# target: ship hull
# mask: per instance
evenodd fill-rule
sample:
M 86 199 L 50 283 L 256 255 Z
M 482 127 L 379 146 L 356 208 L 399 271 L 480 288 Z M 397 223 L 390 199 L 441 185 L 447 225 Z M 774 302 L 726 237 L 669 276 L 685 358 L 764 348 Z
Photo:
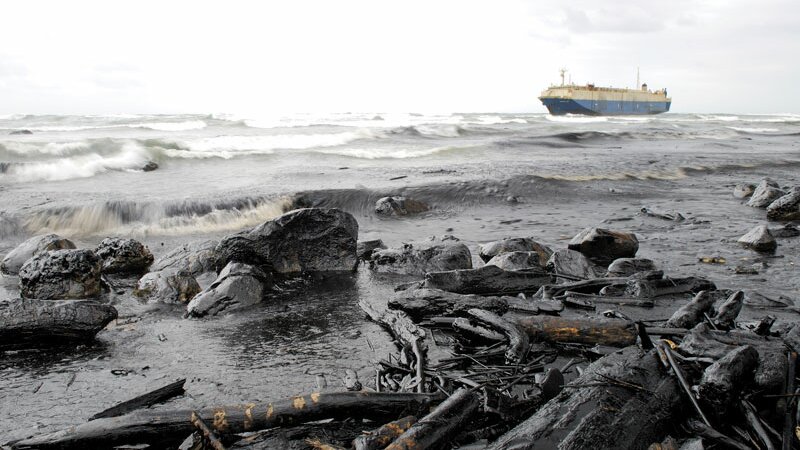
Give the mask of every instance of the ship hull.
M 559 98 L 540 98 L 544 105 L 552 115 L 556 115 L 577 114 L 599 116 L 612 115 L 650 115 L 663 113 L 669 111 L 671 102 L 667 101 L 640 101 L 596 100 L 587 99 L 583 100 Z

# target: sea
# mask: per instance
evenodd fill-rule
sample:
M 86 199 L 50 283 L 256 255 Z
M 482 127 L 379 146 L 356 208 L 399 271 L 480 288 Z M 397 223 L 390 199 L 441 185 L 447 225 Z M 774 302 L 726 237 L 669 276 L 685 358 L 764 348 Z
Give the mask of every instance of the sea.
M 786 224 L 767 222 L 764 211 L 732 196 L 734 185 L 770 178 L 786 188 L 800 185 L 800 114 L 668 114 L 630 117 L 595 117 L 497 113 L 399 114 L 378 112 L 271 116 L 224 114 L 71 116 L 37 115 L 0 115 L 0 257 L 30 236 L 53 232 L 72 239 L 79 247 L 91 248 L 107 236 L 133 237 L 145 243 L 157 257 L 186 242 L 218 238 L 270 220 L 298 203 L 345 209 L 359 220 L 359 239 L 381 239 L 391 247 L 433 236 L 454 235 L 470 247 L 476 267 L 479 244 L 506 237 L 530 237 L 558 249 L 584 228 L 594 226 L 634 232 L 640 240 L 640 253 L 671 276 L 705 276 L 722 288 L 745 290 L 749 299 L 741 320 L 755 320 L 772 313 L 781 325 L 800 319 L 800 238 L 779 238 L 776 254 L 763 255 L 741 247 L 735 240 L 757 225 L 767 224 L 775 231 Z M 312 280 L 303 290 L 273 295 L 264 305 L 205 319 L 184 319 L 181 305 L 144 304 L 129 294 L 136 280 L 123 281 L 124 290 L 104 296 L 121 314 L 91 345 L 46 350 L 7 352 L 0 357 L 0 397 L 14 412 L 0 416 L 0 436 L 16 439 L 77 424 L 99 411 L 178 378 L 187 378 L 187 395 L 160 407 L 198 407 L 269 400 L 312 391 L 320 373 L 337 387 L 346 369 L 354 369 L 369 388 L 376 362 L 395 350 L 382 328 L 366 320 L 358 304 L 363 301 L 385 304 L 395 285 L 409 279 L 375 274 L 363 265 L 351 279 L 322 283 Z M 376 216 L 374 202 L 388 195 L 401 195 L 429 204 L 430 211 L 409 217 Z M 668 303 L 651 309 L 618 308 L 632 318 L 666 319 L 677 306 Z M 0 302 L 19 299 L 16 277 L 0 277 Z

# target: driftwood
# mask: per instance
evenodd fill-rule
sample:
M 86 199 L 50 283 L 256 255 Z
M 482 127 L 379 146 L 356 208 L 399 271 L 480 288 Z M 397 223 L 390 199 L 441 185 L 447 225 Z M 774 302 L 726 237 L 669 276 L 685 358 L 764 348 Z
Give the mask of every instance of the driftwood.
M 113 306 L 92 300 L 50 300 L 16 299 L 6 302 L 0 302 L 0 350 L 56 345 L 90 340 L 109 323 L 117 317 L 117 311 Z
M 697 391 L 701 402 L 708 406 L 706 410 L 713 413 L 722 418 L 733 405 L 735 400 L 744 387 L 752 380 L 754 371 L 758 363 L 758 353 L 754 347 L 748 345 L 736 348 L 714 363 L 706 368 L 697 387 Z
M 793 435 L 794 427 L 794 418 L 793 409 L 797 408 L 796 403 L 794 407 L 787 407 L 785 412 L 784 419 L 782 439 L 782 450 L 790 450 L 793 446 L 795 439 Z M 785 394 L 795 394 L 795 388 L 796 367 L 797 359 L 797 353 L 793 351 L 787 354 L 788 366 L 786 376 L 786 385 Z M 791 404 L 791 402 L 787 402 L 787 404 Z
M 476 339 L 493 342 L 499 342 L 507 340 L 506 336 L 493 330 L 489 329 L 485 327 L 473 324 L 468 318 L 455 318 L 452 323 L 452 326 L 455 330 L 471 339 Z
M 191 413 L 191 421 L 192 423 L 202 435 L 204 439 L 208 442 L 211 448 L 215 450 L 226 450 L 223 444 L 218 437 L 214 431 L 210 429 L 197 412 L 193 411 Z
M 354 450 L 379 450 L 383 449 L 412 426 L 418 420 L 413 416 L 406 416 L 406 417 L 390 422 L 366 434 L 357 437 L 352 443 Z
M 643 298 L 651 298 L 669 295 L 683 294 L 689 292 L 696 293 L 702 290 L 716 290 L 715 284 L 708 280 L 702 278 L 692 277 L 685 278 L 640 279 L 630 279 L 627 285 L 626 294 L 631 296 Z
M 632 306 L 647 307 L 655 306 L 653 300 L 635 297 L 606 296 L 593 294 L 586 294 L 567 291 L 564 295 L 564 302 L 582 300 L 594 303 L 608 304 Z
M 515 323 L 528 334 L 532 341 L 544 341 L 564 343 L 572 343 L 624 347 L 636 343 L 637 334 L 633 322 L 617 319 L 595 318 L 568 318 L 544 316 L 529 316 L 515 319 Z
M 695 420 L 689 420 L 687 423 L 687 427 L 689 431 L 706 439 L 715 443 L 720 444 L 725 448 L 730 448 L 740 450 L 752 450 L 752 447 L 751 447 L 731 438 L 720 433 L 701 421 Z
M 209 408 L 198 411 L 197 416 L 209 424 L 209 428 L 220 435 L 259 430 L 277 426 L 285 426 L 326 419 L 367 418 L 371 419 L 396 417 L 403 413 L 414 412 L 442 399 L 440 395 L 408 393 L 378 393 L 362 391 L 358 392 L 314 393 L 309 395 L 292 397 L 271 403 L 250 404 Z M 157 411 L 145 410 L 118 417 L 98 419 L 57 432 L 13 443 L 13 449 L 72 449 L 105 448 L 127 444 L 148 444 L 156 446 L 176 445 L 187 435 L 194 431 L 191 410 L 177 410 Z
M 430 272 L 426 274 L 424 284 L 426 288 L 438 289 L 463 294 L 501 295 L 508 294 L 514 295 L 521 292 L 535 292 L 543 285 L 554 282 L 551 275 L 538 269 L 508 271 L 493 265 L 489 265 L 476 269 L 466 269 L 441 272 Z
M 687 333 L 678 348 L 683 355 L 719 359 L 739 347 L 746 345 L 750 345 L 758 351 L 758 364 L 753 379 L 755 387 L 768 393 L 774 393 L 781 389 L 784 383 L 787 366 L 783 341 L 779 339 L 764 337 L 751 332 L 736 330 L 732 330 L 727 332 L 710 330 L 706 324 L 701 323 Z
M 372 307 L 366 300 L 362 299 L 359 304 L 362 308 L 372 320 L 381 325 L 396 339 L 400 342 L 402 346 L 411 346 L 413 342 L 418 340 L 424 343 L 424 339 L 426 335 L 425 331 L 414 323 L 408 315 L 404 311 L 390 310 L 381 312 Z
M 438 316 L 465 315 L 467 310 L 474 308 L 479 308 L 502 314 L 508 310 L 508 304 L 505 299 L 497 297 L 483 297 L 475 295 L 468 295 L 458 294 L 437 289 L 423 289 L 401 291 L 388 301 L 388 308 L 405 311 L 415 322 L 427 317 Z
M 742 308 L 744 299 L 744 293 L 741 291 L 737 291 L 732 294 L 718 309 L 717 313 L 713 319 L 714 324 L 719 328 L 729 329 L 734 327 L 734 323 Z
M 621 351 L 600 359 L 592 364 L 579 378 L 565 387 L 564 391 L 540 408 L 535 414 L 501 437 L 488 448 L 495 450 L 505 450 L 527 448 L 557 448 L 561 450 L 573 450 L 589 448 L 608 448 L 645 449 L 652 442 L 659 442 L 663 439 L 670 424 L 670 420 L 677 411 L 681 398 L 674 378 L 667 376 L 654 351 L 644 353 L 636 347 L 630 346 Z
M 714 299 L 707 290 L 702 290 L 696 294 L 692 300 L 675 311 L 666 324 L 667 327 L 680 328 L 691 328 L 703 321 L 704 315 L 710 311 L 714 304 Z
M 623 286 L 628 280 L 628 278 L 618 277 L 608 277 L 565 283 L 556 285 L 550 284 L 542 286 L 536 294 L 539 298 L 547 299 L 562 296 L 567 292 L 589 294 L 598 294 L 601 290 L 607 286 L 622 284 Z
M 741 400 L 740 403 L 741 409 L 745 417 L 746 423 L 753 433 L 758 437 L 761 446 L 766 450 L 775 450 L 772 440 L 761 422 L 756 409 L 748 400 Z
M 141 395 L 100 412 L 89 418 L 90 421 L 101 418 L 114 417 L 122 415 L 138 409 L 154 405 L 154 404 L 163 402 L 173 397 L 183 394 L 186 380 L 185 378 Z
M 530 346 L 528 335 L 519 326 L 488 311 L 477 309 L 470 309 L 468 312 L 470 316 L 479 321 L 484 323 L 501 332 L 508 338 L 509 343 L 509 347 L 505 354 L 507 363 L 516 364 L 523 362 L 529 350 Z
M 386 450 L 420 450 L 435 448 L 441 444 L 449 441 L 459 430 L 478 410 L 481 405 L 480 395 L 469 389 L 462 388 L 453 394 L 427 415 L 414 424 L 387 447 Z

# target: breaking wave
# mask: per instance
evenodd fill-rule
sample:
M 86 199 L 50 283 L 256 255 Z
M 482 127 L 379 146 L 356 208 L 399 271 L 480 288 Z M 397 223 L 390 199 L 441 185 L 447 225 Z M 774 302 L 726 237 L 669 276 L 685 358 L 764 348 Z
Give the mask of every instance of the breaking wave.
M 265 198 L 241 198 L 218 201 L 188 201 L 162 204 L 153 202 L 111 201 L 97 204 L 44 209 L 31 214 L 22 220 L 22 226 L 29 234 L 39 234 L 52 232 L 71 237 L 114 234 L 147 236 L 152 235 L 181 235 L 233 231 L 254 226 L 278 216 L 291 208 L 292 201 L 289 197 Z

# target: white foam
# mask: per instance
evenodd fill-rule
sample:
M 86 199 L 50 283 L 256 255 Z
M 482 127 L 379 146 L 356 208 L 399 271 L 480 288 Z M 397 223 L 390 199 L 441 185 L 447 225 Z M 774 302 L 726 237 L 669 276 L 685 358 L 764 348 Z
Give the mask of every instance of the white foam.
M 207 158 L 209 154 L 221 157 L 231 157 L 236 155 L 259 154 L 272 154 L 276 149 L 297 150 L 324 147 L 331 147 L 343 145 L 356 140 L 373 136 L 373 134 L 365 130 L 348 132 L 320 134 L 259 135 L 249 136 L 220 136 L 184 141 L 184 145 L 189 151 L 165 151 L 168 155 L 189 158 L 195 156 L 201 158 Z
M 134 128 L 142 128 L 160 131 L 182 131 L 202 129 L 208 126 L 205 121 L 199 120 L 191 120 L 193 121 L 173 122 L 161 122 L 128 124 L 127 127 Z
M 324 149 L 317 150 L 318 153 L 343 156 L 362 159 L 406 159 L 423 157 L 446 151 L 453 151 L 478 147 L 478 145 L 473 146 L 461 146 L 457 147 L 451 146 L 445 146 L 423 149 L 412 150 L 408 149 L 368 148 L 346 148 Z
M 26 163 L 11 166 L 7 173 L 12 176 L 18 181 L 58 181 L 79 178 L 86 178 L 112 170 L 138 170 L 151 160 L 151 156 L 146 149 L 135 143 L 130 142 L 123 145 L 119 151 L 109 155 L 102 155 L 93 153 L 47 161 Z
M 762 133 L 779 132 L 780 130 L 776 128 L 770 128 L 748 127 L 735 127 L 731 126 L 726 128 L 738 131 L 748 133 Z
M 606 122 L 608 121 L 608 117 L 581 116 L 569 115 L 560 116 L 546 115 L 546 119 L 552 122 L 569 123 L 585 123 Z

